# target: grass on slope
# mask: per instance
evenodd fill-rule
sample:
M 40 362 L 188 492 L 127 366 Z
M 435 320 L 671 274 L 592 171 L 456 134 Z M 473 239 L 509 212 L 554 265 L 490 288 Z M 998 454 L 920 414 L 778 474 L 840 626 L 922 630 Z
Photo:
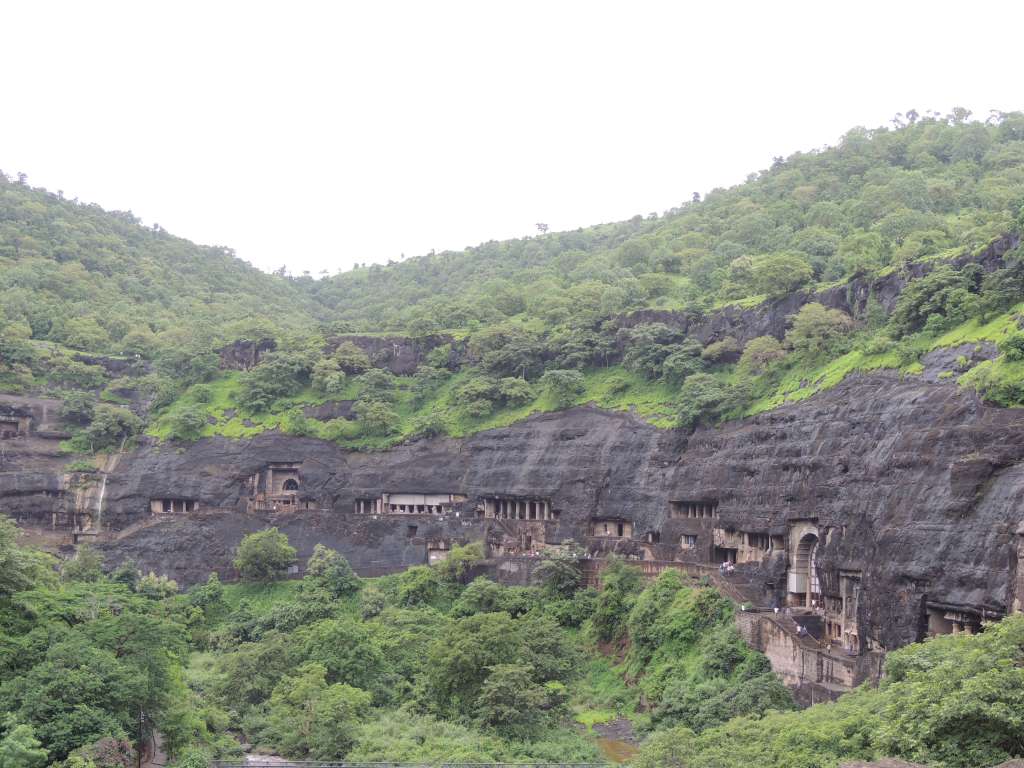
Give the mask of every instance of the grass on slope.
M 233 583 L 224 585 L 224 599 L 227 605 L 233 610 L 245 599 L 253 610 L 257 615 L 265 615 L 277 605 L 293 601 L 297 598 L 302 582 L 298 580 L 285 580 L 265 584 L 251 583 Z
M 351 447 L 373 449 L 386 447 L 413 436 L 419 421 L 433 415 L 439 417 L 449 435 L 460 438 L 483 430 L 508 426 L 533 414 L 558 410 L 559 405 L 543 392 L 526 404 L 498 409 L 485 417 L 473 418 L 448 403 L 458 403 L 456 392 L 475 372 L 460 372 L 450 377 L 427 402 L 417 405 L 406 381 L 400 378 L 393 409 L 398 418 L 395 434 L 384 436 L 362 434 L 358 423 L 340 419 L 324 422 L 313 419 L 301 419 L 302 433 Z M 302 408 L 332 400 L 355 400 L 358 396 L 358 382 L 351 381 L 345 391 L 328 398 L 309 389 L 278 401 L 270 412 L 243 415 L 237 412 L 234 398 L 240 389 L 239 373 L 231 372 L 210 383 L 191 388 L 149 426 L 148 434 L 163 440 L 170 438 L 172 413 L 181 408 L 199 409 L 209 421 L 201 433 L 201 437 L 222 436 L 232 438 L 244 438 L 275 429 L 294 433 L 296 420 Z M 617 366 L 585 372 L 585 391 L 574 400 L 573 405 L 592 403 L 609 410 L 632 411 L 656 426 L 669 427 L 673 425 L 675 388 L 662 382 L 650 382 Z M 196 398 L 196 389 L 204 393 L 203 402 Z
M 1024 312 L 1024 303 L 1020 303 L 1008 312 L 997 316 L 986 323 L 976 318 L 954 328 L 935 339 L 930 349 L 954 347 L 966 343 L 988 341 L 996 344 L 1018 329 L 1017 317 Z
M 863 372 L 882 369 L 900 369 L 898 355 L 894 352 L 871 355 L 855 350 L 809 370 L 801 367 L 794 367 L 787 372 L 776 387 L 755 401 L 749 406 L 744 415 L 753 415 L 779 407 L 787 403 L 797 402 L 834 387 L 854 372 Z M 903 369 L 906 374 L 919 373 L 920 364 L 914 364 Z
M 869 354 L 860 350 L 853 350 L 843 355 L 812 368 L 796 367 L 788 370 L 776 386 L 753 402 L 743 414 L 752 415 L 772 409 L 788 403 L 797 402 L 836 386 L 852 373 L 884 369 L 898 370 L 905 375 L 917 375 L 924 369 L 919 361 L 901 365 L 899 353 L 892 350 L 877 354 Z M 917 338 L 904 344 L 919 356 L 931 351 L 956 347 L 966 344 L 986 342 L 997 344 L 1018 329 L 1018 318 L 1024 310 L 1024 302 L 987 322 L 974 318 L 936 337 Z M 959 379 L 962 386 L 970 386 L 984 392 L 993 388 L 1018 386 L 1024 382 L 1024 363 L 1008 361 L 1001 355 L 994 360 L 979 363 Z M 951 378 L 957 372 L 949 371 L 941 378 Z M 1004 405 L 1017 403 L 999 402 Z

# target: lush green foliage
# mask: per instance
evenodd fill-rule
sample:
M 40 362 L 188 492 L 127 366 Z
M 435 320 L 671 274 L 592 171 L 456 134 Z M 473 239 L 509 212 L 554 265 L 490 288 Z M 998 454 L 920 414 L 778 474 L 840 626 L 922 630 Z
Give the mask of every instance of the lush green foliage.
M 167 589 L 155 595 L 94 573 L 95 556 L 88 556 L 89 566 L 79 569 L 63 568 L 63 584 L 57 585 L 49 559 L 18 546 L 7 534 L 14 526 L 0 518 L 0 559 L 4 564 L 4 591 L 0 595 L 0 760 L 4 765 L 32 767 L 48 761 L 60 761 L 81 749 L 113 740 L 133 739 L 159 729 L 169 750 L 176 752 L 198 742 L 217 755 L 238 748 L 209 726 L 211 710 L 193 701 L 181 677 L 189 636 L 189 613 L 167 599 Z
M 894 756 L 943 768 L 993 765 L 1024 753 L 1020 715 L 1024 708 L 1024 617 L 1013 616 L 975 636 L 944 636 L 896 651 L 887 658 L 887 674 L 878 689 L 864 688 L 843 696 L 835 704 L 820 704 L 800 712 L 772 713 L 762 718 L 740 717 L 697 734 L 684 724 L 652 735 L 634 764 L 641 768 L 684 768 L 713 765 L 727 768 L 754 765 L 776 768 L 798 766 L 830 768 L 845 760 Z
M 233 564 L 243 579 L 249 581 L 267 582 L 282 578 L 286 575 L 288 568 L 296 562 L 296 549 L 289 544 L 286 536 L 274 527 L 246 535 L 239 546 Z M 324 572 L 330 567 L 320 558 L 316 564 L 318 581 L 324 578 Z
M 593 740 L 570 724 L 572 715 L 585 726 L 627 715 L 645 735 L 637 766 L 834 766 L 841 760 L 892 755 L 941 767 L 989 765 L 1024 753 L 1019 712 L 1024 711 L 1024 619 L 1014 615 L 976 636 L 944 636 L 890 654 L 883 684 L 844 695 L 838 702 L 798 711 L 762 657 L 742 644 L 731 622 L 733 607 L 712 589 L 688 584 L 673 571 L 644 586 L 637 570 L 619 561 L 605 570 L 601 596 L 580 589 L 568 559 L 551 558 L 538 587 L 505 587 L 481 578 L 463 586 L 459 568 L 418 568 L 372 581 L 358 580 L 340 554 L 321 547 L 302 581 L 223 586 L 216 576 L 182 594 L 164 577 L 140 574 L 132 562 L 122 564 L 108 575 L 96 574 L 94 555 L 79 574 L 65 567 L 63 584 L 54 578 L 52 560 L 17 545 L 10 522 L 0 520 L 0 561 L 6 565 L 0 605 L 0 760 L 5 767 L 34 768 L 66 759 L 65 768 L 130 767 L 139 730 L 158 731 L 179 767 L 238 754 L 237 734 L 253 744 L 291 758 L 393 762 L 593 761 L 598 758 Z M 616 639 L 609 657 L 587 642 L 587 637 Z

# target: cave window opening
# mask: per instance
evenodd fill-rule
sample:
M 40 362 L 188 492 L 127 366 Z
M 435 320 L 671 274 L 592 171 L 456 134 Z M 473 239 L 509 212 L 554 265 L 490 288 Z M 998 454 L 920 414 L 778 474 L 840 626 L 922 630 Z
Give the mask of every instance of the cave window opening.
M 747 542 L 749 547 L 760 550 L 766 551 L 770 549 L 770 537 L 766 534 L 747 533 Z
M 738 550 L 734 548 L 725 548 L 716 546 L 714 553 L 714 562 L 719 563 L 727 562 L 732 564 L 736 564 L 737 558 Z
M 680 544 L 682 549 L 692 549 L 696 548 L 697 542 L 697 535 L 689 534 L 682 535 Z
M 284 480 L 283 486 L 283 490 L 287 492 L 291 492 L 298 491 L 299 486 L 298 481 L 292 478 Z

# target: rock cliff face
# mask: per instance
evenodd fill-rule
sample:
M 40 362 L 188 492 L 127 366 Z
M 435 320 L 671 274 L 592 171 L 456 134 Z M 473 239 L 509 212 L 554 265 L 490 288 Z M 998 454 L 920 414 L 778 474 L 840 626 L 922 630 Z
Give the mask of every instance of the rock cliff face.
M 995 616 L 1011 610 L 1018 596 L 1017 531 L 1024 516 L 1024 411 L 990 408 L 950 383 L 883 373 L 852 377 L 827 393 L 750 419 L 689 435 L 656 429 L 626 414 L 583 408 L 539 416 L 462 440 L 440 439 L 415 442 L 381 453 L 354 453 L 320 441 L 267 434 L 248 440 L 206 439 L 190 447 L 148 446 L 124 457 L 108 472 L 101 508 L 103 529 L 115 532 L 104 543 L 113 561 L 128 556 L 188 583 L 203 579 L 211 569 L 230 574 L 230 552 L 246 532 L 274 523 L 286 530 L 306 556 L 318 540 L 341 549 L 363 572 L 380 572 L 426 561 L 426 550 L 529 525 L 550 544 L 572 539 L 598 551 L 659 560 L 714 562 L 717 540 L 738 533 L 765 535 L 783 543 L 796 527 L 813 525 L 820 539 L 815 561 L 823 593 L 838 594 L 840 573 L 856 573 L 862 581 L 857 620 L 873 647 L 890 649 L 922 637 L 930 604 Z M 70 493 L 55 458 L 37 452 L 12 461 L 10 451 L 0 479 L 0 503 L 29 526 L 48 527 L 59 496 Z M 318 509 L 259 515 L 246 512 L 251 478 L 269 464 L 299 464 L 303 491 Z M 375 499 L 383 493 L 461 494 L 467 499 L 447 518 L 355 514 L 356 499 Z M 740 565 L 739 570 L 767 601 L 786 599 L 787 544 L 781 543 L 762 557 Z M 481 518 L 485 498 L 548 499 L 557 521 L 521 523 Z M 167 498 L 197 500 L 202 513 L 182 516 L 151 515 L 150 501 Z M 593 519 L 626 519 L 633 527 L 623 538 L 593 538 Z M 694 500 L 717 505 L 713 519 L 693 519 L 678 515 L 679 503 Z M 683 535 L 694 536 L 694 548 L 680 548 Z M 98 506 L 95 491 L 85 505 Z

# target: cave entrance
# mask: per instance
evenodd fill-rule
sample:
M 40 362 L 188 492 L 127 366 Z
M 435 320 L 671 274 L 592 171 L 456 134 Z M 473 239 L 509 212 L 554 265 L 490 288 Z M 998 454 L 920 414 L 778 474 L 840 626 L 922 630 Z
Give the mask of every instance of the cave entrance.
M 728 548 L 716 546 L 714 549 L 713 561 L 720 564 L 725 563 L 735 564 L 737 561 L 738 550 L 734 548 Z
M 284 492 L 293 492 L 298 491 L 299 485 L 297 480 L 293 478 L 289 478 L 284 481 L 282 488 Z
M 791 602 L 808 608 L 817 607 L 821 598 L 819 581 L 816 566 L 816 553 L 819 541 L 817 533 L 805 533 L 798 542 L 789 579 L 789 591 L 794 598 Z

